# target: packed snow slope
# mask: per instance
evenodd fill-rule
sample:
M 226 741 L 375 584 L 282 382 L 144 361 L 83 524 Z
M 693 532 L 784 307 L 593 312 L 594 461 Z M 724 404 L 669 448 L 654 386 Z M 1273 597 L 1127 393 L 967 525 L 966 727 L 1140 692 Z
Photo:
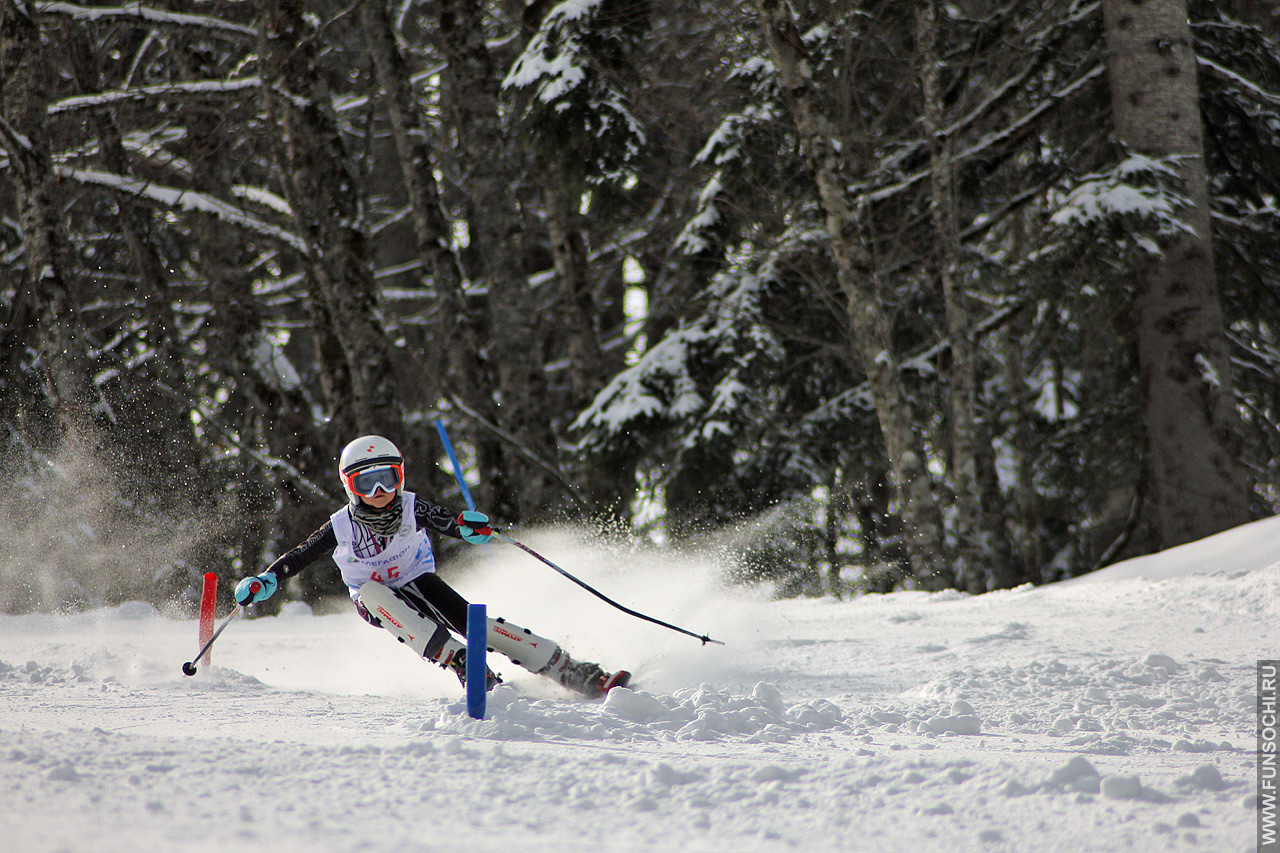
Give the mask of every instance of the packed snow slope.
M 348 612 L 320 617 L 292 604 L 282 616 L 232 621 L 197 677 L 179 671 L 196 651 L 197 626 L 137 603 L 74 615 L 0 616 L 0 849 L 7 851 L 543 851 L 968 851 L 1253 850 L 1255 829 L 1255 660 L 1280 656 L 1280 519 L 1271 519 L 1069 583 L 983 595 L 907 592 L 851 600 L 768 601 L 768 595 L 722 586 L 713 560 L 610 549 L 562 531 L 527 534 L 527 543 L 625 604 L 727 642 L 708 646 L 616 612 L 515 549 L 498 547 L 452 580 L 494 613 L 559 640 L 576 655 L 636 671 L 634 686 L 593 702 L 572 696 L 506 663 L 484 721 L 469 719 L 456 681 Z

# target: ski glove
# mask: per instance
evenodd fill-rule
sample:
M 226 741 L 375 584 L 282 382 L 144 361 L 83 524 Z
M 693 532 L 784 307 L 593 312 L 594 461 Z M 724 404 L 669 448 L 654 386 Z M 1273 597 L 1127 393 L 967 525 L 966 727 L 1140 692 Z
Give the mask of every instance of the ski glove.
M 237 585 L 234 592 L 235 599 L 240 606 L 244 606 L 270 598 L 278 588 L 278 582 L 275 573 L 268 571 L 259 575 L 242 579 Z
M 461 538 L 472 544 L 483 544 L 488 542 L 493 534 L 487 515 L 477 511 L 470 510 L 462 512 L 458 517 L 457 522 Z

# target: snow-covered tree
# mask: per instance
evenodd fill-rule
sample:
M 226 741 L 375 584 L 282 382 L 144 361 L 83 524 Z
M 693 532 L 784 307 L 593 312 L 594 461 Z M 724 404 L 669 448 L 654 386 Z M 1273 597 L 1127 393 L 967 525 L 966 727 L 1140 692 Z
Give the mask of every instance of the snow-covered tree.
M 0 442 L 5 466 L 39 500 L 74 427 L 103 449 L 111 527 L 190 538 L 156 570 L 166 594 L 185 595 L 205 567 L 231 577 L 328 516 L 336 492 L 331 457 L 357 424 L 401 431 L 419 489 L 459 503 L 430 422 L 445 418 L 479 504 L 502 522 L 565 516 L 666 531 L 668 543 L 723 531 L 749 577 L 771 577 L 786 594 L 952 581 L 972 592 L 1071 575 L 1160 546 L 1170 490 L 1157 485 L 1151 426 L 1190 405 L 1143 384 L 1139 284 L 1180 241 L 1211 232 L 1222 328 L 1214 352 L 1184 364 L 1187 386 L 1237 413 L 1250 513 L 1280 508 L 1279 160 L 1280 50 L 1268 4 L 1192 0 L 1174 46 L 1182 116 L 1202 113 L 1203 190 L 1187 171 L 1189 149 L 1148 147 L 1115 107 L 1107 9 L 1093 0 L 1024 4 L 818 1 L 754 4 L 604 0 L 447 0 L 426 4 L 241 1 L 87 5 L 11 1 L 0 5 L 0 313 Z M 75 544 L 105 549 L 85 564 L 115 566 L 117 542 L 86 521 Z M 178 476 L 135 449 L 162 447 L 185 461 Z

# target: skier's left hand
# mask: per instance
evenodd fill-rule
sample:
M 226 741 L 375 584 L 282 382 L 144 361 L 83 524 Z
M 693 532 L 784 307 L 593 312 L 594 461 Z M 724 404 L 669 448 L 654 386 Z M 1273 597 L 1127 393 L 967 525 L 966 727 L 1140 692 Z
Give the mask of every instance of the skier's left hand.
M 494 534 L 486 514 L 472 510 L 461 512 L 457 519 L 457 522 L 462 539 L 472 544 L 483 544 L 488 542 Z

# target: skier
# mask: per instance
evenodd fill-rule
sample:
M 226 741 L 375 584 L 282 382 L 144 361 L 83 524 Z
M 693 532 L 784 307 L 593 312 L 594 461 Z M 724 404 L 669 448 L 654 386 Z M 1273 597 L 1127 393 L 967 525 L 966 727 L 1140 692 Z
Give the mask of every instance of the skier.
M 468 602 L 436 574 L 436 563 L 429 532 L 442 533 L 477 545 L 487 542 L 493 533 L 486 514 L 469 510 L 459 514 L 404 490 L 404 459 L 395 444 L 379 435 L 357 437 L 342 450 L 338 471 L 349 502 L 300 545 L 278 558 L 263 573 L 240 580 L 233 596 L 241 606 L 268 599 L 284 581 L 331 552 L 361 617 L 376 627 L 383 627 L 421 656 L 454 672 L 465 687 L 465 646 L 450 631 L 465 636 Z M 627 671 L 607 673 L 594 663 L 576 662 L 556 643 L 502 619 L 489 619 L 487 645 L 522 667 L 592 698 L 630 680 Z M 489 670 L 486 688 L 491 691 L 501 679 Z

